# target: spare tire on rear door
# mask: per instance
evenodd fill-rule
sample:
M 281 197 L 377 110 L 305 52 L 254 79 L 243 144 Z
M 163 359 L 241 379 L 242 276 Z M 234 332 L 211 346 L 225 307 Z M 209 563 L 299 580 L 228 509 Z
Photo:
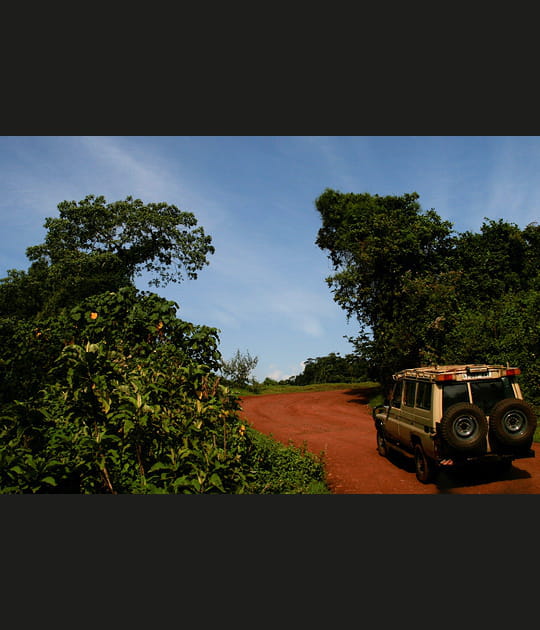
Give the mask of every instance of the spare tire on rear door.
M 446 443 L 454 449 L 463 453 L 476 453 L 481 449 L 485 449 L 486 445 L 486 438 L 488 430 L 488 425 L 486 417 L 481 409 L 476 405 L 470 403 L 462 402 L 453 405 L 448 408 L 441 419 L 440 428 L 441 434 Z
M 507 398 L 497 403 L 493 408 L 490 415 L 490 431 L 494 434 L 498 441 L 507 446 L 517 447 L 530 446 L 537 424 L 536 416 L 531 406 L 523 400 L 515 398 Z

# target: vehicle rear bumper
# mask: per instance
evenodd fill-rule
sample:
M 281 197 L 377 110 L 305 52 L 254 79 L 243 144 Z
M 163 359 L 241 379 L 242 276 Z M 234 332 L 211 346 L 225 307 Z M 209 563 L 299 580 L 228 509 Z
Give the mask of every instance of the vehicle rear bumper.
M 475 462 L 479 463 L 484 462 L 488 463 L 491 462 L 501 462 L 505 460 L 511 460 L 529 458 L 535 458 L 535 452 L 532 448 L 525 451 L 514 453 L 490 453 L 474 456 L 465 457 L 461 456 L 456 456 L 452 457 L 448 456 L 442 456 L 437 459 L 437 463 L 441 466 L 457 466 Z

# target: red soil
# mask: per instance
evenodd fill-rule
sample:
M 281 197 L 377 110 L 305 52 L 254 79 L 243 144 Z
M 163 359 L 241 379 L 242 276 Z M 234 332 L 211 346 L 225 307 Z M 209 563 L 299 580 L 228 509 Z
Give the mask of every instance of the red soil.
M 486 465 L 467 470 L 441 471 L 433 484 L 422 484 L 416 478 L 412 459 L 394 452 L 387 459 L 377 453 L 374 424 L 364 391 L 343 389 L 320 392 L 278 394 L 244 397 L 242 401 L 242 415 L 252 427 L 286 444 L 290 442 L 298 446 L 304 445 L 315 454 L 323 452 L 329 486 L 333 494 L 433 494 L 442 493 L 467 494 L 540 494 L 540 469 L 539 444 L 532 444 L 538 457 L 515 460 L 511 471 L 504 473 L 496 472 Z

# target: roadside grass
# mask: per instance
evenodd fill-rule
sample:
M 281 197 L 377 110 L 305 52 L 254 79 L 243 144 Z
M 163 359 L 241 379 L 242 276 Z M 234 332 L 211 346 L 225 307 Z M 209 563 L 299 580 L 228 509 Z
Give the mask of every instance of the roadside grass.
M 248 426 L 247 433 L 250 439 L 251 445 L 249 457 L 253 474 L 253 479 L 251 483 L 249 493 L 256 494 L 331 494 L 327 481 L 324 461 L 325 453 L 314 454 L 308 451 L 305 442 L 300 446 L 295 446 L 290 440 L 288 444 L 283 444 L 271 435 L 266 435 Z
M 272 394 L 279 394 L 323 391 L 343 389 L 348 389 L 379 390 L 381 386 L 377 382 L 354 382 L 352 383 L 327 383 L 304 385 L 305 386 L 272 384 L 268 385 L 258 384 L 242 388 L 233 388 L 234 394 L 244 397 L 248 396 Z

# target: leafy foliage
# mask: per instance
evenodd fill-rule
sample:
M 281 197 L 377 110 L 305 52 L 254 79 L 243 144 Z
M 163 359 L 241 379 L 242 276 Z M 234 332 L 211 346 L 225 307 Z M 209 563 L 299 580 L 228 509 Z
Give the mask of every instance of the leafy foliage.
M 326 479 L 324 465 L 324 454 L 315 455 L 307 451 L 305 444 L 300 447 L 295 447 L 291 442 L 287 445 L 282 444 L 273 438 L 249 429 L 248 434 L 251 440 L 251 449 L 250 457 L 258 472 L 251 489 L 252 493 L 263 494 L 329 494 Z
M 252 357 L 248 350 L 244 355 L 238 349 L 234 356 L 229 360 L 222 360 L 220 368 L 223 375 L 233 386 L 244 387 L 253 381 L 251 374 L 258 362 L 258 357 Z
M 240 402 L 214 373 L 220 362 L 217 330 L 184 322 L 175 316 L 176 305 L 153 294 L 142 294 L 129 286 L 114 293 L 110 292 L 89 298 L 73 309 L 46 322 L 37 330 L 21 326 L 18 343 L 28 351 L 20 353 L 26 362 L 42 368 L 45 377 L 28 392 L 26 400 L 10 399 L 6 387 L 0 418 L 0 487 L 2 492 L 138 493 L 233 493 L 297 491 L 312 491 L 307 485 L 301 490 L 299 481 L 291 472 L 282 477 L 284 465 L 272 472 L 269 463 L 274 455 L 265 451 L 255 432 L 248 432 L 249 425 L 239 417 Z M 295 468 L 303 469 L 308 456 L 291 448 L 272 446 Z M 318 479 L 324 473 L 317 468 Z
M 355 316 L 360 326 L 359 335 L 351 340 L 356 354 L 368 360 L 370 377 L 386 385 L 395 371 L 409 366 L 458 362 L 511 362 L 523 369 L 522 386 L 530 401 L 540 402 L 539 379 L 538 327 L 535 316 L 540 288 L 540 227 L 532 223 L 522 230 L 512 223 L 485 219 L 480 233 L 455 233 L 450 222 L 442 220 L 433 209 L 423 212 L 419 204 L 417 192 L 399 197 L 344 193 L 328 189 L 315 202 L 323 223 L 315 243 L 327 252 L 336 272 L 327 279 L 336 301 L 346 312 L 348 318 Z
M 62 492 L 200 492 L 213 489 L 236 492 L 247 481 L 238 470 L 242 443 L 237 401 L 210 371 L 219 362 L 218 341 L 215 329 L 195 326 L 176 318 L 175 305 L 152 294 L 141 295 L 131 286 L 116 292 L 95 296 L 32 331 L 33 339 L 18 339 L 21 346 L 27 340 L 33 342 L 37 352 L 20 353 L 24 358 L 43 370 L 41 388 L 28 391 L 25 402 L 12 401 L 3 408 L 1 439 L 4 477 L 1 484 L 5 491 L 43 491 L 51 486 Z M 12 372 L 22 379 L 20 366 Z M 18 455 L 15 463 L 13 448 Z
M 28 258 L 33 261 L 46 261 L 58 268 L 77 266 L 84 254 L 91 254 L 106 267 L 113 260 L 123 274 L 132 279 L 142 269 L 157 274 L 152 282 L 157 286 L 171 282 L 178 282 L 182 277 L 179 264 L 185 267 L 188 277 L 196 279 L 198 270 L 207 264 L 206 255 L 214 252 L 210 237 L 206 236 L 192 213 L 180 211 L 177 207 L 163 202 L 144 205 L 141 200 L 127 196 L 126 200 L 107 204 L 104 197 L 90 195 L 78 203 L 74 201 L 63 201 L 58 206 L 60 218 L 48 218 L 45 223 L 47 235 L 43 245 L 29 247 L 27 251 Z
M 309 358 L 305 361 L 303 373 L 290 380 L 291 384 L 298 385 L 306 385 L 322 383 L 350 383 L 362 381 L 367 377 L 367 362 L 362 358 L 357 355 L 351 354 L 342 357 L 335 353 L 331 353 L 325 357 Z
M 452 244 L 451 223 L 441 220 L 433 210 L 421 212 L 417 192 L 400 197 L 350 193 L 344 194 L 327 188 L 316 201 L 316 207 L 323 221 L 315 243 L 321 248 L 327 250 L 336 273 L 326 279 L 335 300 L 346 312 L 348 318 L 355 316 L 360 326 L 360 334 L 355 343 L 358 354 L 370 357 L 376 379 L 381 380 L 403 362 L 415 362 L 414 351 L 417 344 L 409 336 L 413 329 L 400 330 L 405 278 L 415 281 L 419 269 L 429 269 L 435 281 L 447 270 L 445 261 Z M 396 346 L 396 340 L 403 332 L 407 333 L 402 345 Z M 409 290 L 409 299 L 416 304 L 419 298 L 411 292 L 412 286 Z
M 151 275 L 150 285 L 158 286 L 182 281 L 185 273 L 188 278 L 196 279 L 198 271 L 208 264 L 207 255 L 215 252 L 210 238 L 198 224 L 195 216 L 165 202 L 144 204 L 141 200 L 128 197 L 123 201 L 107 203 L 103 196 L 90 195 L 79 202 L 65 201 L 58 204 L 59 216 L 46 219 L 44 226 L 47 230 L 45 241 L 41 244 L 27 248 L 27 257 L 32 263 L 28 272 L 11 270 L 0 285 L 0 309 L 5 315 L 24 316 L 43 314 L 49 315 L 66 306 L 73 306 L 86 297 L 108 291 L 115 291 L 126 285 L 133 285 L 134 279 L 145 272 Z
M 191 324 L 176 317 L 178 305 L 153 293 L 136 291 L 133 278 L 144 271 L 153 274 L 155 286 L 183 279 L 179 266 L 193 279 L 214 249 L 193 216 L 166 204 L 147 204 L 129 197 L 125 201 L 107 205 L 103 197 L 90 196 L 81 202 L 59 203 L 60 218 L 46 220 L 48 232 L 44 243 L 26 250 L 32 264 L 27 272 L 11 270 L 0 285 L 0 493 L 187 493 L 316 492 L 322 487 L 308 484 L 311 473 L 319 480 L 325 476 L 321 463 L 305 467 L 309 457 L 297 449 L 262 440 L 240 416 L 240 400 L 216 374 L 222 366 L 217 329 Z M 269 462 L 285 459 L 289 465 L 272 469 Z

